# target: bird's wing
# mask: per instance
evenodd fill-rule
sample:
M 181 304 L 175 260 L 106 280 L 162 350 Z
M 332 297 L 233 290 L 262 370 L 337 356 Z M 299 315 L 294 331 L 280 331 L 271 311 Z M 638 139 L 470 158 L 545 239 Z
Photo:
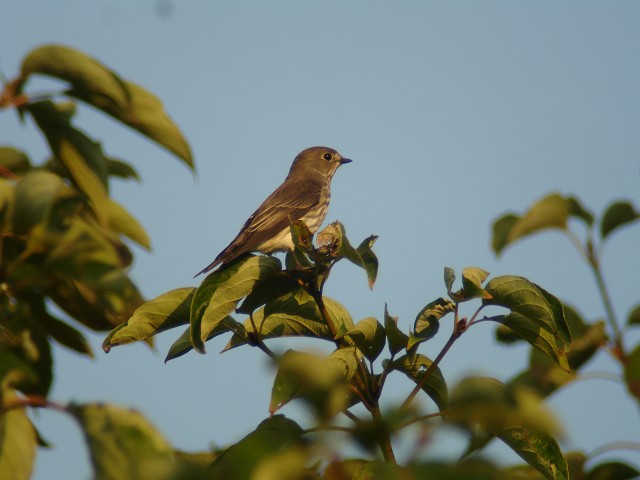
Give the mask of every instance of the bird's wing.
M 213 262 L 198 274 L 207 272 L 222 263 L 226 263 L 243 254 L 255 251 L 261 244 L 277 235 L 290 225 L 290 218 L 294 220 L 302 218 L 307 212 L 318 205 L 322 190 L 322 184 L 318 182 L 310 182 L 284 183 L 269 196 L 247 220 L 236 237 L 216 258 Z

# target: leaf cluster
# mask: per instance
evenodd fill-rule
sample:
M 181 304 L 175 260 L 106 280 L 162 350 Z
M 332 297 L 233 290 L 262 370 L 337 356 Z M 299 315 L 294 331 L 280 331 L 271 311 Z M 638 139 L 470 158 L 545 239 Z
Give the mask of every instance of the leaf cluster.
M 508 385 L 491 378 L 470 378 L 455 387 L 451 393 L 438 365 L 451 346 L 473 325 L 490 320 L 506 325 L 563 371 L 571 371 L 565 355 L 572 341 L 562 305 L 553 295 L 522 277 L 504 276 L 487 281 L 489 274 L 480 268 L 463 269 L 461 287 L 455 289 L 455 272 L 447 267 L 444 277 L 445 296 L 430 302 L 417 314 L 411 331 L 403 332 L 385 307 L 382 321 L 369 316 L 356 322 L 338 301 L 323 295 L 323 287 L 334 265 L 344 258 L 364 269 L 371 288 L 376 280 L 378 262 L 371 248 L 376 237 L 367 238 L 356 248 L 351 246 L 342 224 L 335 222 L 313 237 L 302 221 L 290 225 L 295 248 L 287 257 L 284 268 L 275 257 L 247 255 L 211 273 L 199 287 L 175 289 L 143 304 L 127 322 L 113 329 L 102 345 L 107 353 L 114 346 L 149 340 L 154 335 L 179 326 L 186 328 L 168 351 L 167 362 L 193 349 L 204 354 L 206 342 L 222 334 L 231 335 L 223 351 L 244 346 L 259 348 L 272 358 L 276 368 L 269 408 L 272 415 L 296 398 L 306 403 L 318 423 L 305 435 L 337 429 L 344 432 L 357 444 L 387 461 L 395 461 L 391 437 L 416 424 L 430 431 L 448 424 L 467 431 L 473 441 L 468 452 L 481 447 L 475 435 L 481 432 L 483 441 L 498 437 L 523 457 L 531 466 L 550 478 L 567 478 L 567 464 L 551 433 L 559 429 L 550 414 L 541 406 L 539 396 L 525 385 Z M 278 353 L 266 345 L 274 338 L 309 337 L 334 343 L 334 352 L 324 355 L 290 349 Z M 405 375 L 414 386 L 403 403 L 383 412 L 380 404 L 388 375 Z M 438 333 L 441 323 L 448 315 L 452 320 L 452 333 L 443 351 L 433 360 L 419 350 Z M 292 455 L 301 472 L 307 468 L 313 452 L 297 445 L 284 455 Z M 411 402 L 422 391 L 436 409 L 426 414 Z M 480 303 L 470 320 L 460 316 L 459 308 L 468 302 Z M 354 476 L 363 475 L 374 465 L 365 461 Z M 339 420 L 342 414 L 353 423 L 348 428 Z M 479 318 L 485 309 L 496 313 Z M 217 478 L 215 461 L 211 478 Z M 363 410 L 365 418 L 353 412 Z M 342 468 L 338 463 L 327 470 Z
M 152 94 L 121 77 L 91 57 L 65 46 L 53 45 L 37 48 L 27 55 L 16 78 L 5 85 L 0 97 L 0 108 L 17 114 L 21 120 L 31 119 L 46 143 L 48 156 L 36 163 L 21 149 L 13 145 L 0 145 L 0 400 L 4 404 L 19 401 L 45 403 L 54 377 L 51 342 L 55 342 L 85 356 L 94 356 L 91 347 L 78 326 L 100 331 L 109 330 L 126 320 L 144 302 L 140 292 L 127 273 L 133 258 L 130 241 L 148 250 L 152 245 L 146 231 L 127 209 L 109 195 L 113 179 L 139 179 L 135 170 L 128 162 L 110 157 L 98 141 L 75 124 L 75 116 L 79 102 L 104 112 L 170 150 L 191 167 L 191 154 L 183 137 Z M 22 409 L 0 413 L 0 476 L 4 478 L 28 478 L 39 436 Z M 34 77 L 45 75 L 63 83 L 62 91 L 48 94 L 35 94 L 27 90 L 28 82 Z

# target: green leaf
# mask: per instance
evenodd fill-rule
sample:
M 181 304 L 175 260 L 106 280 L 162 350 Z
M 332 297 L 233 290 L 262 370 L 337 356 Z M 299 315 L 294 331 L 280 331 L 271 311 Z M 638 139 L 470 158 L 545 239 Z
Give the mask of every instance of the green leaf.
M 584 208 L 580 201 L 575 197 L 566 197 L 565 199 L 569 208 L 569 215 L 585 222 L 588 227 L 592 226 L 594 221 L 594 217 L 592 213 L 588 210 Z
M 373 362 L 380 354 L 384 348 L 386 341 L 386 337 L 384 328 L 376 318 L 372 317 L 368 317 L 361 320 L 350 330 L 339 338 L 346 336 L 352 339 L 357 347 L 369 361 Z
M 15 388 L 19 390 L 27 390 L 38 383 L 38 377 L 31 364 L 24 358 L 16 353 L 9 351 L 6 346 L 2 345 L 0 349 L 0 395 L 3 395 L 5 391 Z M 0 401 L 4 399 L 0 396 Z
M 552 193 L 533 204 L 524 215 L 507 214 L 494 222 L 492 245 L 495 253 L 499 254 L 509 245 L 517 240 L 546 229 L 566 229 L 569 216 L 574 212 L 578 216 L 584 219 L 584 215 L 577 208 L 577 201 L 573 199 L 568 199 L 556 193 Z
M 627 325 L 631 326 L 632 325 L 640 325 L 640 304 L 639 304 L 632 308 L 632 309 L 629 313 L 627 319 Z
M 68 229 L 56 239 L 54 246 L 47 254 L 44 264 L 45 271 L 56 275 L 65 276 L 82 281 L 92 286 L 104 281 L 106 275 L 113 275 L 113 270 L 120 271 L 122 266 L 120 258 L 112 243 L 107 240 L 99 228 L 86 222 L 79 218 L 68 219 Z
M 5 176 L 3 172 L 6 171 L 10 172 L 13 176 L 21 176 L 27 173 L 31 168 L 31 164 L 27 155 L 22 151 L 12 147 L 6 146 L 0 146 L 0 176 Z
M 137 307 L 142 304 L 143 300 L 135 284 L 124 274 L 117 275 L 104 275 L 101 282 L 90 285 L 67 278 L 62 280 L 47 291 L 52 300 L 70 316 L 86 326 L 95 330 L 109 330 L 129 319 Z
M 329 419 L 347 407 L 348 395 L 344 386 L 354 375 L 358 367 L 358 353 L 355 348 L 350 347 L 337 350 L 327 357 L 320 357 L 309 353 L 290 350 L 284 353 L 278 361 L 278 369 L 273 385 L 269 410 L 273 414 L 294 398 L 302 396 L 306 401 L 312 405 L 316 414 L 325 419 Z
M 258 308 L 273 300 L 300 288 L 299 280 L 294 276 L 295 272 L 282 271 L 276 272 L 271 276 L 256 282 L 251 292 L 236 310 L 237 313 L 249 314 L 254 312 Z
M 488 298 L 488 293 L 483 289 L 482 285 L 489 275 L 489 272 L 476 267 L 468 267 L 463 270 L 462 274 L 463 298 L 467 300 L 475 298 Z
M 425 373 L 431 366 L 433 362 L 427 357 L 420 354 L 412 356 L 405 355 L 393 361 L 391 365 L 392 369 L 403 373 L 417 384 L 421 381 Z M 438 366 L 436 366 L 422 387 L 422 389 L 435 403 L 441 411 L 446 410 L 448 403 L 448 389 L 444 378 Z
M 498 255 L 511 243 L 510 234 L 515 225 L 520 221 L 520 216 L 510 213 L 506 214 L 494 221 L 492 228 L 492 237 L 491 246 L 496 255 Z
M 151 248 L 151 242 L 146 231 L 132 215 L 121 205 L 113 200 L 109 199 L 107 205 L 107 213 L 109 221 L 109 225 L 114 231 L 124 235 L 149 251 Z
M 23 61 L 21 71 L 22 82 L 26 82 L 29 76 L 36 74 L 48 75 L 70 83 L 75 90 L 84 93 L 86 97 L 92 100 L 92 104 L 98 108 L 105 110 L 123 108 L 128 102 L 128 94 L 122 80 L 113 72 L 98 61 L 77 50 L 61 45 L 46 45 L 35 49 L 28 54 Z
M 565 304 L 566 317 L 571 330 L 572 344 L 566 355 L 569 366 L 572 372 L 578 370 L 584 365 L 603 347 L 607 344 L 607 338 L 605 325 L 603 321 L 599 321 L 592 324 L 586 324 L 575 310 Z M 534 390 L 543 396 L 547 396 L 563 385 L 573 380 L 575 375 L 558 366 L 549 356 L 536 349 L 531 349 L 529 364 L 529 368 L 508 382 L 511 386 L 523 385 Z
M 356 249 L 362 260 L 362 266 L 365 270 L 368 280 L 369 288 L 372 289 L 377 278 L 378 266 L 378 261 L 377 257 L 372 250 L 372 248 L 378 237 L 377 235 L 371 235 L 361 242 L 361 244 Z
M 455 311 L 455 304 L 449 300 L 442 298 L 438 298 L 425 306 L 418 314 L 414 323 L 414 333 L 423 341 L 427 340 L 435 336 L 439 328 L 439 322 L 446 315 Z
M 301 442 L 301 438 L 303 433 L 301 427 L 293 421 L 281 415 L 275 415 L 260 423 L 257 429 L 223 452 L 211 465 L 209 471 L 213 478 L 220 479 L 248 480 L 256 478 L 253 474 L 260 463 L 273 455 Z
M 571 337 L 564 313 L 562 305 L 554 296 L 535 284 L 522 277 L 512 276 L 501 276 L 493 279 L 488 283 L 485 289 L 493 298 L 483 300 L 483 305 L 495 305 L 508 308 L 512 312 L 506 317 L 496 317 L 496 321 L 504 323 L 530 343 L 537 348 L 543 348 L 544 352 L 550 355 L 565 368 L 564 352 L 570 347 Z
M 543 475 L 545 478 L 557 480 L 569 480 L 569 472 L 567 463 L 558 444 L 552 436 L 546 433 L 538 432 L 523 428 L 510 428 L 500 432 L 496 435 L 525 461 Z
M 145 135 L 171 151 L 184 161 L 189 167 L 193 169 L 193 159 L 188 145 L 178 128 L 166 114 L 159 99 L 141 87 L 120 77 L 101 63 L 81 52 L 65 46 L 49 45 L 33 50 L 25 59 L 22 66 L 22 80 L 26 81 L 29 76 L 36 73 L 53 76 L 70 83 L 72 88 L 66 93 L 101 110 Z
M 19 180 L 15 189 L 15 203 L 13 217 L 13 225 L 14 231 L 18 234 L 22 234 L 26 233 L 36 225 L 44 221 L 50 211 L 54 201 L 66 187 L 65 186 L 62 178 L 52 173 L 41 170 L 35 170 L 28 173 Z
M 610 461 L 595 466 L 584 476 L 584 480 L 631 480 L 636 479 L 640 476 L 640 472 L 635 468 L 621 462 L 615 461 Z
M 299 250 L 305 253 L 310 252 L 313 246 L 313 235 L 304 221 L 300 220 L 295 220 L 290 222 L 290 228 L 292 239 L 295 249 Z
M 194 297 L 195 287 L 186 287 L 172 290 L 142 304 L 128 321 L 120 325 L 110 332 L 103 342 L 102 347 L 105 353 L 109 353 L 110 349 L 114 346 L 122 345 L 148 339 L 154 335 L 178 326 L 189 324 L 191 303 Z
M 10 181 L 0 178 L 0 233 L 10 232 L 12 228 L 12 221 L 15 198 L 15 185 Z
M 444 282 L 448 293 L 451 297 L 452 293 L 453 283 L 454 283 L 456 278 L 455 274 L 455 270 L 449 267 L 445 267 L 444 270 Z
M 640 400 L 640 344 L 638 344 L 627 357 L 624 366 L 624 377 L 629 392 L 638 400 Z
M 362 266 L 362 260 L 359 254 L 356 250 L 350 243 L 346 235 L 344 225 L 337 221 L 327 226 L 316 235 L 316 243 L 320 251 L 326 250 L 330 256 L 338 259 L 345 258 L 358 266 Z
M 400 351 L 407 348 L 409 337 L 397 327 L 398 318 L 390 316 L 387 309 L 387 305 L 385 303 L 384 318 L 384 327 L 388 342 L 388 344 L 391 355 L 395 356 Z
M 243 324 L 247 333 L 255 333 L 254 324 L 257 326 L 259 334 L 262 339 L 276 338 L 291 336 L 300 336 L 318 338 L 335 341 L 314 299 L 302 289 L 300 289 L 268 303 L 265 307 L 253 313 L 253 323 L 249 317 Z M 353 328 L 353 321 L 348 311 L 338 302 L 328 297 L 323 297 L 325 307 L 331 320 L 338 330 L 339 335 L 343 334 Z M 247 343 L 246 335 L 235 334 L 223 350 L 228 350 Z
M 352 263 L 364 269 L 367 275 L 369 287 L 372 290 L 377 276 L 378 262 L 377 258 L 371 249 L 378 237 L 373 235 L 364 240 L 357 249 L 352 246 L 347 238 L 345 229 L 343 224 L 339 222 L 333 222 L 316 235 L 316 242 L 319 254 L 325 254 L 335 259 L 340 259 L 344 258 L 348 260 Z
M 178 127 L 164 110 L 161 100 L 146 89 L 130 81 L 124 81 L 128 97 L 128 102 L 124 109 L 104 110 L 105 112 L 143 134 L 160 145 L 164 147 L 181 159 L 191 170 L 195 169 L 191 151 L 188 143 Z M 82 91 L 72 90 L 71 94 L 80 99 L 86 101 L 90 99 Z
M 610 205 L 605 212 L 601 221 L 600 228 L 601 236 L 603 240 L 609 237 L 609 235 L 623 226 L 633 222 L 640 218 L 640 213 L 636 211 L 634 207 L 630 202 L 624 201 L 619 201 Z
M 195 292 L 191 309 L 191 340 L 197 352 L 204 353 L 204 342 L 209 335 L 224 318 L 235 310 L 236 306 L 240 300 L 250 294 L 255 284 L 259 281 L 272 276 L 281 269 L 281 264 L 276 258 L 267 256 L 255 256 L 251 255 L 239 259 L 209 274 Z
M 121 160 L 116 159 L 112 158 L 107 158 L 107 163 L 108 175 L 118 177 L 124 179 L 133 179 L 139 182 L 141 179 L 137 171 L 128 163 Z
M 211 331 L 207 340 L 208 341 L 220 335 L 228 332 L 232 332 L 239 337 L 247 341 L 249 340 L 243 325 L 239 323 L 231 316 L 227 316 Z M 187 353 L 193 349 L 193 345 L 190 336 L 190 328 L 187 328 L 175 342 L 171 346 L 165 358 L 165 363 L 181 356 Z
M 37 442 L 36 432 L 31 422 L 27 416 L 25 408 L 19 408 L 0 413 L 0 477 L 5 480 L 30 480 L 35 461 Z M 18 395 L 12 390 L 2 391 L 2 399 L 6 404 L 18 399 Z
M 496 316 L 488 317 L 489 320 L 495 321 L 509 327 L 513 332 L 555 361 L 565 372 L 570 373 L 571 369 L 567 360 L 566 353 L 556 337 L 529 318 L 516 312 L 512 312 L 506 316 Z
M 108 185 L 107 180 L 108 170 L 105 156 L 100 145 L 82 132 L 72 126 L 70 122 L 74 111 L 73 106 L 68 104 L 55 104 L 48 100 L 29 104 L 28 110 L 40 128 L 45 135 L 54 155 L 63 165 L 70 178 L 80 191 L 88 197 L 92 208 L 102 226 L 106 226 L 108 217 L 107 212 L 108 195 L 107 190 Z
M 76 352 L 93 358 L 93 353 L 90 344 L 81 332 L 64 322 L 53 316 L 47 314 L 40 318 L 47 333 L 49 335 L 60 344 Z
M 104 480 L 119 480 L 123 478 L 168 478 L 173 466 L 172 448 L 165 438 L 158 431 L 141 413 L 120 407 L 106 404 L 85 404 L 83 405 L 69 405 L 68 410 L 80 424 L 88 445 L 96 479 Z

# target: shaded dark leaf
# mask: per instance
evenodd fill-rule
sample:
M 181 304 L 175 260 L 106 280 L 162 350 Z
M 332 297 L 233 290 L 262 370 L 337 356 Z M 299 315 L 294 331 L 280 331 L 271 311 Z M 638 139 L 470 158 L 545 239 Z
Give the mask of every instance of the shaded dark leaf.
M 600 228 L 601 237 L 605 239 L 609 237 L 609 235 L 623 226 L 633 222 L 640 218 L 640 213 L 638 213 L 630 202 L 624 201 L 619 201 L 610 205 L 605 212 L 601 221 Z
M 397 327 L 398 318 L 390 316 L 385 303 L 384 320 L 384 327 L 388 342 L 388 344 L 391 355 L 395 355 L 402 350 L 407 348 L 409 337 Z
M 421 381 L 427 371 L 433 362 L 427 357 L 420 354 L 412 356 L 405 355 L 393 361 L 391 365 L 392 369 L 402 372 L 417 384 Z M 444 378 L 439 368 L 435 367 L 421 389 L 436 403 L 440 411 L 447 409 L 448 401 L 448 389 Z

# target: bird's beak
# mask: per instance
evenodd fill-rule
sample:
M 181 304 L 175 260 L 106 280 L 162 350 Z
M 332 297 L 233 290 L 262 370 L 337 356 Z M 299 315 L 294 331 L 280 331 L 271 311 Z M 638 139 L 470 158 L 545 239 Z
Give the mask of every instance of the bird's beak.
M 345 158 L 341 158 L 340 162 L 341 166 L 343 164 L 351 163 L 352 161 L 351 159 Z

